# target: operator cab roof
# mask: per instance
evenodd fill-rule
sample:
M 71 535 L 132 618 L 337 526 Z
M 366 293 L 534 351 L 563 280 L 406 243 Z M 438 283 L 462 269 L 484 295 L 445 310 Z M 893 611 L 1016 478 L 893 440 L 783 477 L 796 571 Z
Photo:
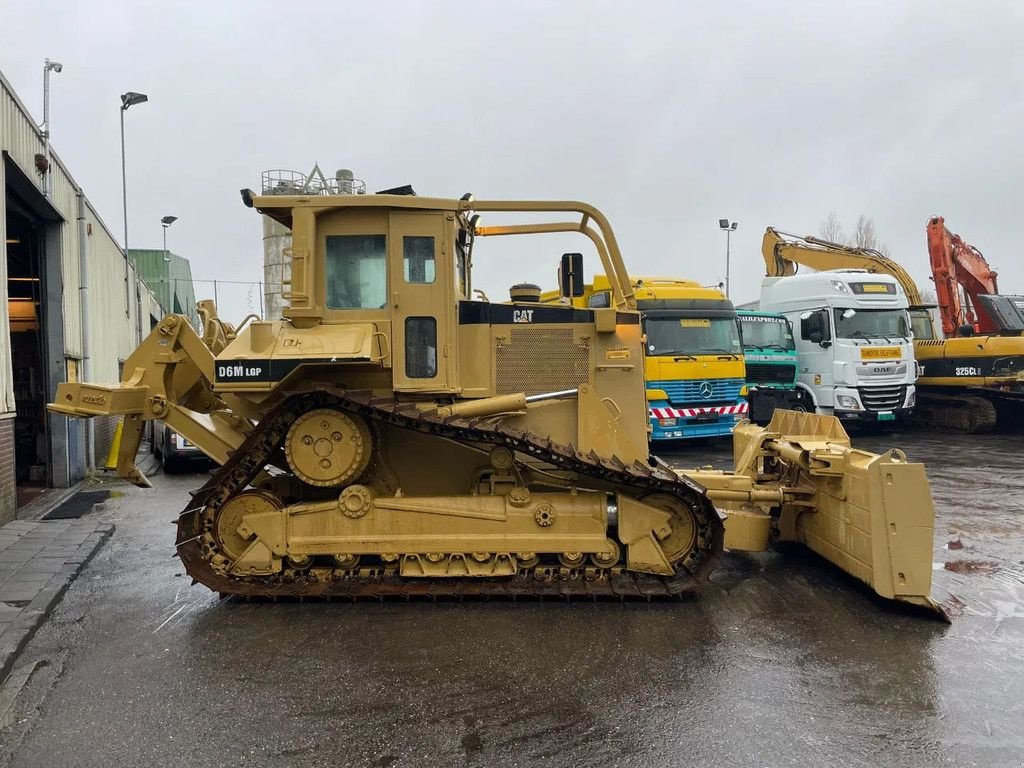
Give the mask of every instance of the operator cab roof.
M 302 194 L 298 195 L 258 195 L 248 188 L 240 190 L 243 202 L 248 208 L 253 208 L 289 228 L 292 226 L 292 209 L 300 207 L 321 208 L 398 208 L 443 211 L 466 211 L 467 201 L 472 196 L 466 195 L 460 200 L 455 199 L 422 197 L 418 196 L 409 184 L 368 195 L 357 195 L 353 194 L 331 195 Z

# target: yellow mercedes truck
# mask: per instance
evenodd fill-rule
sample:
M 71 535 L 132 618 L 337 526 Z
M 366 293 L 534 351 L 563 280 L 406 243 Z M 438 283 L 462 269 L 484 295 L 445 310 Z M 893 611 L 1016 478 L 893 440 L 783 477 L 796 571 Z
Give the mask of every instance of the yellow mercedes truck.
M 633 278 L 634 292 L 643 317 L 646 385 L 652 441 L 657 441 L 730 435 L 736 423 L 747 417 L 749 408 L 745 398 L 745 367 L 736 309 L 718 289 L 705 287 L 694 281 L 659 277 Z M 542 301 L 569 303 L 580 308 L 599 308 L 611 306 L 611 285 L 606 275 L 595 275 L 580 296 L 566 296 L 562 290 L 544 293 Z M 563 260 L 563 270 L 571 262 Z

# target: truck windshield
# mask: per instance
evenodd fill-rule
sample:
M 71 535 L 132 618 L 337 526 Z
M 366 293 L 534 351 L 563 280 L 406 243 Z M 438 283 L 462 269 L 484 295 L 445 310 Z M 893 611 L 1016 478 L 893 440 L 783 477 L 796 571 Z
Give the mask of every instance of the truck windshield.
M 760 316 L 743 316 L 739 319 L 741 324 L 743 347 L 753 349 L 777 349 L 787 351 L 795 349 L 794 342 L 790 326 L 787 320 L 782 317 Z
M 910 338 L 910 326 L 907 311 L 902 309 L 897 310 L 843 309 L 834 309 L 836 336 L 840 338 Z
M 737 324 L 734 318 L 656 317 L 648 316 L 645 321 L 646 347 L 648 356 L 691 356 L 709 354 L 739 354 L 741 350 Z

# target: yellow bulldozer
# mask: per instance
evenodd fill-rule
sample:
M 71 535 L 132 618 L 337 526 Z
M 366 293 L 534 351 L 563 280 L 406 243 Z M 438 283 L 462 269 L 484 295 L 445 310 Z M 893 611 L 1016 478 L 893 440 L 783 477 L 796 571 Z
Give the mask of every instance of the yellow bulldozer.
M 760 551 L 776 540 L 801 542 L 890 599 L 934 609 L 930 591 L 934 512 L 924 469 L 895 450 L 880 456 L 854 449 L 835 418 L 780 412 L 766 429 L 741 424 L 735 434 L 735 471 L 676 472 L 648 453 L 641 319 L 614 232 L 600 210 L 578 202 L 422 198 L 407 188 L 373 195 L 258 195 L 243 189 L 243 202 L 291 229 L 290 276 L 283 319 L 249 321 L 234 329 L 206 302 L 201 334 L 181 315 L 167 315 L 126 362 L 120 384 L 65 383 L 49 410 L 70 416 L 122 415 L 124 428 L 116 469 L 140 487 L 149 483 L 134 464 L 146 421 L 160 418 L 219 464 L 178 517 L 177 552 L 191 577 L 218 593 L 259 597 L 528 596 L 651 598 L 690 592 L 710 575 L 725 548 Z M 544 304 L 529 291 L 504 304 L 473 297 L 474 243 L 481 237 L 580 232 L 591 240 L 611 285 L 611 307 L 590 309 Z M 547 221 L 482 226 L 480 215 L 538 215 Z M 562 275 L 568 293 L 583 287 L 579 269 Z

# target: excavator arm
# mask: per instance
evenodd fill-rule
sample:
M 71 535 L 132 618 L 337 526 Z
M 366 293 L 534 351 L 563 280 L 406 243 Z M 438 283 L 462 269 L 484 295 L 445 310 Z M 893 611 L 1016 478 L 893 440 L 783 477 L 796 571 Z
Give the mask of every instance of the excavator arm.
M 762 243 L 762 253 L 765 263 L 767 277 L 778 277 L 795 275 L 801 265 L 819 271 L 835 269 L 864 269 L 870 272 L 889 275 L 893 277 L 900 283 L 912 308 L 925 305 L 914 281 L 901 265 L 876 250 L 842 245 L 811 236 L 801 237 L 781 232 L 770 227 L 766 230 Z
M 991 317 L 983 304 L 976 300 L 979 295 L 998 295 L 997 273 L 991 269 L 980 251 L 946 228 L 942 216 L 930 218 L 927 225 L 927 242 L 932 273 L 936 288 L 944 333 L 948 337 L 955 336 L 960 326 L 971 325 L 977 334 L 1000 333 L 999 324 Z M 961 287 L 968 300 L 964 302 Z

